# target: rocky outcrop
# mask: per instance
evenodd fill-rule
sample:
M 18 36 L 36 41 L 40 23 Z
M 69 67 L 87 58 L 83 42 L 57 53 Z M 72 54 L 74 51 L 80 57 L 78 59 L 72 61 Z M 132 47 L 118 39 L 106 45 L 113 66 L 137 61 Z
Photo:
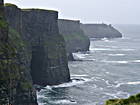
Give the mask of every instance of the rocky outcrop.
M 10 27 L 8 27 L 8 25 L 5 19 L 4 15 L 5 15 L 4 11 L 3 0 L 2 1 L 0 0 L 0 12 L 3 12 L 1 13 L 0 14 L 0 104 L 3 105 L 37 105 L 36 94 L 35 90 L 34 89 L 30 78 L 28 77 L 31 77 L 29 71 L 26 69 L 25 64 L 26 63 L 24 59 L 26 59 L 26 55 L 23 49 L 26 47 L 21 45 L 23 45 L 23 43 L 20 36 L 17 36 L 20 34 Z
M 11 27 L 15 29 L 20 33 L 24 43 L 27 45 L 25 53 L 26 51 L 28 58 L 25 58 L 26 62 L 26 67 L 30 69 L 31 74 L 32 78 L 34 84 L 43 85 L 41 86 L 50 85 L 54 85 L 70 81 L 70 76 L 67 62 L 67 58 L 65 50 L 65 43 L 63 37 L 59 34 L 58 27 L 57 18 L 58 20 L 58 12 L 54 11 L 38 9 L 24 9 L 22 10 L 13 5 L 7 5 L 6 10 L 8 23 L 9 23 Z
M 130 96 L 129 98 L 125 99 L 111 99 L 105 102 L 107 103 L 104 105 L 140 105 L 140 94 L 136 94 L 138 95 Z
M 62 34 L 64 38 L 66 43 L 66 47 L 68 54 L 68 58 L 69 58 L 73 59 L 71 55 L 72 52 L 84 51 L 88 51 L 89 49 L 90 42 L 88 37 L 86 36 L 85 35 L 83 31 L 80 27 L 80 21 L 68 20 L 60 19 L 59 18 L 58 23 L 60 34 Z
M 122 34 L 120 32 L 110 25 L 102 24 L 81 24 L 81 27 L 85 33 L 89 38 L 115 38 L 122 37 Z

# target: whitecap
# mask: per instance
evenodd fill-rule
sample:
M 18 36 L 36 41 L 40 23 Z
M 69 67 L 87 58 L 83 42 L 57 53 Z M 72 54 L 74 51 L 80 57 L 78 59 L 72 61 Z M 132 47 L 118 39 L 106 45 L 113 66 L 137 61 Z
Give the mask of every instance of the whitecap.
M 139 85 L 140 83 L 140 81 L 136 81 L 138 82 L 129 82 L 126 84 L 133 85 Z
M 109 39 L 107 38 L 103 38 L 100 40 L 107 42 L 109 42 Z
M 104 60 L 102 62 L 109 63 L 113 63 L 126 64 L 130 62 L 128 61 L 108 61 Z
M 120 98 L 115 95 L 117 94 L 110 93 L 103 93 L 106 95 L 110 96 L 114 98 Z
M 63 105 L 70 104 L 77 104 L 77 102 L 73 100 L 61 99 L 63 100 L 57 100 L 49 101 L 50 104 L 59 104 Z
M 49 86 L 44 87 L 49 90 L 52 90 L 52 88 L 53 87 Z
M 90 48 L 90 51 L 134 51 L 136 49 L 123 49 L 111 48 L 100 48 L 96 47 L 94 48 Z
M 140 81 L 135 81 L 137 82 L 131 82 L 123 83 L 119 83 L 114 87 L 118 87 L 117 88 L 123 85 L 140 85 Z
M 140 60 L 135 60 L 132 62 L 139 63 L 140 63 Z
M 78 78 L 72 78 L 72 81 L 67 83 L 65 83 L 58 85 L 50 86 L 53 88 L 59 88 L 72 87 L 74 86 L 83 84 L 87 82 L 91 81 L 91 79 L 80 77 Z
M 90 50 L 99 51 L 110 51 L 114 49 L 106 48 L 94 48 Z
M 73 53 L 74 58 L 77 59 L 79 58 L 80 59 L 86 58 L 85 57 L 86 54 L 78 53 Z
M 126 54 L 107 54 L 110 56 L 124 56 Z
M 122 51 L 134 51 L 136 49 L 119 49 Z
M 42 103 L 38 102 L 38 105 L 45 105 L 45 103 Z
M 115 93 L 103 93 L 106 95 L 116 98 L 124 97 L 125 98 L 129 97 L 131 95 L 129 93 L 121 91 L 119 91 Z
M 71 75 L 71 77 L 88 77 L 88 75 L 83 75 L 73 74 L 75 75 Z

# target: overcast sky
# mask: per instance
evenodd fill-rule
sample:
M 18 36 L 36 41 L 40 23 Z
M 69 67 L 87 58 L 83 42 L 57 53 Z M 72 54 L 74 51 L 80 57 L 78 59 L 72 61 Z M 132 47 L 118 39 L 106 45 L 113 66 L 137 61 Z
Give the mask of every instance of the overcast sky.
M 86 23 L 102 23 L 100 22 L 115 24 L 140 24 L 140 0 L 5 0 L 6 4 L 8 2 L 13 3 L 17 5 L 22 8 L 40 8 L 51 9 L 59 11 L 59 18 L 73 19 L 77 20 L 81 20 L 81 22 Z

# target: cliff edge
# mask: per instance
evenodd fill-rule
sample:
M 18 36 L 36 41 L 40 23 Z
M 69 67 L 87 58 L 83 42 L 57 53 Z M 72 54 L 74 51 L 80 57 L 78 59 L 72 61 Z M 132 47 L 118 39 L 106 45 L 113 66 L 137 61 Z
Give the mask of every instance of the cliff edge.
M 65 40 L 66 44 L 66 49 L 68 53 L 68 58 L 70 59 L 68 60 L 73 59 L 72 54 L 70 53 L 81 51 L 87 51 L 89 50 L 90 42 L 89 38 L 85 35 L 83 31 L 80 27 L 80 21 L 68 20 L 63 19 L 59 19 L 58 22 L 59 30 L 60 34 L 62 34 Z
M 18 32 L 13 29 L 10 28 L 12 27 L 9 27 L 5 17 L 5 11 L 4 7 L 3 0 L 0 0 L 0 105 L 37 105 L 37 101 L 36 92 L 34 88 L 33 87 L 31 78 L 30 78 L 31 76 L 28 70 L 25 66 L 26 63 L 24 59 L 26 58 L 26 55 L 23 49 L 26 47 L 21 45 L 23 45 L 23 41 L 22 43 L 21 38 L 18 33 Z
M 59 33 L 57 19 L 58 21 L 58 13 L 57 11 L 38 9 L 21 9 L 15 6 L 13 6 L 7 5 L 5 9 L 6 9 L 6 17 L 8 22 L 12 28 L 19 32 L 22 38 L 23 42 L 27 44 L 27 46 L 26 51 L 28 55 L 28 59 L 25 58 L 26 62 L 26 67 L 29 67 L 32 78 L 34 84 L 37 84 L 42 86 L 51 85 L 55 85 L 70 81 L 70 76 L 68 67 L 68 63 L 65 48 L 65 42 L 63 38 Z
M 81 27 L 85 33 L 89 38 L 117 38 L 122 37 L 122 34 L 120 32 L 110 25 L 104 24 L 81 24 Z

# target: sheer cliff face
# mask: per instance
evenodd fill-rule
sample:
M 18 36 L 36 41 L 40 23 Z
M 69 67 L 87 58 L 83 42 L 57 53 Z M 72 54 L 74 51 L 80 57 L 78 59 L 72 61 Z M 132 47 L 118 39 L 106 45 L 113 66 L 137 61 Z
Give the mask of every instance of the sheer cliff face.
M 54 85 L 59 84 L 64 82 L 68 82 L 70 79 L 69 71 L 67 63 L 67 59 L 65 49 L 65 43 L 63 38 L 60 34 L 59 36 L 57 20 L 58 18 L 58 13 L 54 11 L 32 9 L 28 10 L 30 9 L 26 10 L 22 10 L 22 22 L 23 26 L 22 27 L 22 33 L 24 36 L 25 40 L 28 40 L 32 48 L 32 52 L 31 69 L 31 73 L 33 78 L 33 82 L 36 84 L 43 85 Z
M 54 85 L 70 81 L 69 69 L 68 68 L 67 59 L 65 49 L 65 43 L 63 38 L 60 34 L 59 36 L 57 20 L 58 16 L 58 13 L 54 11 L 43 10 L 39 9 L 27 9 L 21 10 L 16 7 L 10 6 L 12 7 L 7 6 L 9 7 L 6 7 L 7 19 L 10 24 L 11 27 L 16 29 L 21 35 L 23 41 L 26 46 L 25 50 L 24 50 L 27 55 L 26 59 L 25 57 L 26 64 L 25 66 L 29 69 L 30 73 L 31 72 L 33 83 L 36 84 L 44 86 L 47 85 Z M 19 21 L 15 21 L 15 25 L 12 20 L 17 20 Z M 30 76 L 27 77 L 30 78 Z
M 66 42 L 66 44 L 67 52 L 71 52 L 84 51 L 88 51 L 89 49 L 90 42 L 88 37 L 86 36 L 85 35 L 81 28 L 80 27 L 80 21 L 76 21 L 68 20 L 59 19 L 58 22 L 58 23 L 60 34 L 62 34 Z
M 28 56 L 27 52 L 26 51 L 26 46 L 23 41 L 19 32 L 20 31 L 18 25 L 19 24 L 18 17 L 17 17 L 17 21 L 13 22 L 14 18 L 13 17 L 18 16 L 16 15 L 20 13 L 14 11 L 19 10 L 15 6 L 11 5 L 13 6 L 9 5 L 11 6 L 7 8 L 7 7 L 5 8 L 6 20 L 8 20 L 7 16 L 9 16 L 9 19 L 13 18 L 13 19 L 11 22 L 10 20 L 8 21 L 10 25 L 9 28 L 7 26 L 7 32 L 8 32 L 5 36 L 6 36 L 7 34 L 8 38 L 6 42 L 1 44 L 0 48 L 2 59 L 0 64 L 2 69 L 3 67 L 4 71 L 0 72 L 1 80 L 5 83 L 0 83 L 4 85 L 2 85 L 2 91 L 6 91 L 1 94 L 5 99 L 4 98 L 5 103 L 16 105 L 23 105 L 28 104 L 33 105 L 37 105 L 36 94 L 36 93 L 32 85 L 31 75 L 30 74 L 29 67 L 27 66 Z M 4 34 L 3 32 L 2 34 Z M 1 96 L 0 98 L 1 100 Z
M 85 34 L 91 38 L 105 38 L 103 37 L 109 38 L 113 38 L 122 37 L 122 34 L 117 30 L 110 25 L 102 24 L 81 24 L 81 27 L 85 33 Z

